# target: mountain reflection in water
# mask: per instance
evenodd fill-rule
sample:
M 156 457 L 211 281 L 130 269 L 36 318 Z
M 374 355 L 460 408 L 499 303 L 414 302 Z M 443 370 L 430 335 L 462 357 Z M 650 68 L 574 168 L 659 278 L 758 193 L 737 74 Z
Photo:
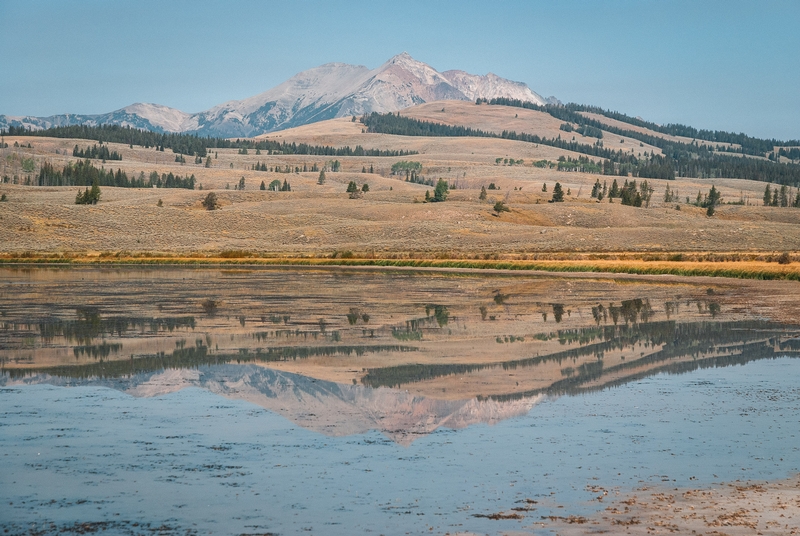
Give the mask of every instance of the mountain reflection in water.
M 42 383 L 68 387 L 92 385 L 111 388 L 139 397 L 159 396 L 191 387 L 201 388 L 227 398 L 244 400 L 270 410 L 305 428 L 330 436 L 345 436 L 378 430 L 397 443 L 408 445 L 417 438 L 443 427 L 457 429 L 480 423 L 490 424 L 526 413 L 544 397 L 536 396 L 514 401 L 479 400 L 475 398 L 464 400 L 440 400 L 418 396 L 394 389 L 376 388 L 323 381 L 250 364 L 246 365 L 204 365 L 193 368 L 169 369 L 114 378 L 83 378 L 34 373 L 12 379 L 8 376 L 0 376 L 0 385 L 26 385 Z
M 101 362 L 81 365 L 5 370 L 0 381 L 7 385 L 43 383 L 66 386 L 105 386 L 136 396 L 157 396 L 194 386 L 228 398 L 241 399 L 273 411 L 303 427 L 326 435 L 339 436 L 378 430 L 397 443 L 407 445 L 419 437 L 443 427 L 456 429 L 479 423 L 490 423 L 525 414 L 544 398 L 607 388 L 659 373 L 683 373 L 701 368 L 737 365 L 761 359 L 800 356 L 800 345 L 791 327 L 765 321 L 689 322 L 662 321 L 562 330 L 542 335 L 576 347 L 534 357 L 496 363 L 424 365 L 407 365 L 369 369 L 361 385 L 337 383 L 271 369 L 257 364 L 322 355 L 345 355 L 372 352 L 399 352 L 416 350 L 405 346 L 317 347 L 293 347 L 271 348 L 263 353 L 209 354 L 205 346 L 177 349 L 170 355 L 163 354 L 128 360 Z M 513 392 L 489 392 L 482 396 L 445 400 L 403 391 L 405 385 L 435 380 L 457 382 L 465 375 L 477 375 L 488 382 L 496 375 L 525 369 L 532 371 L 541 387 Z M 634 350 L 633 356 L 606 364 L 606 356 Z M 560 377 L 547 376 L 554 363 Z

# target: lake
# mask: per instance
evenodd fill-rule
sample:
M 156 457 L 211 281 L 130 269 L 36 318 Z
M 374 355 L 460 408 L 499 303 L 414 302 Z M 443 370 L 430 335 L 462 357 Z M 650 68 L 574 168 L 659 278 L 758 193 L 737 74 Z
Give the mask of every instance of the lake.
M 800 471 L 800 329 L 774 296 L 796 292 L 797 283 L 738 282 L 729 280 L 584 276 L 354 269 L 201 267 L 0 267 L 0 447 L 0 525 L 10 533 L 59 533 L 104 530 L 122 534 L 376 534 L 546 532 L 548 516 L 588 515 L 605 507 L 602 496 L 650 484 L 702 486 L 735 479 L 779 480 Z

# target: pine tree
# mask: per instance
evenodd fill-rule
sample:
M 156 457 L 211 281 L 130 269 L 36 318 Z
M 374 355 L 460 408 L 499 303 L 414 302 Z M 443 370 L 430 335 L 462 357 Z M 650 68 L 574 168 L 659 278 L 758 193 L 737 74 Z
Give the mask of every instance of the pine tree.
M 597 198 L 601 190 L 601 185 L 599 181 L 599 179 L 598 178 L 593 186 L 591 193 L 591 198 Z
M 765 190 L 763 198 L 763 205 L 768 207 L 771 203 L 772 198 L 772 194 L 770 186 L 770 184 L 767 184 Z
M 92 204 L 96 204 L 99 202 L 101 193 L 100 190 L 97 177 L 93 181 L 92 186 L 90 192 L 90 197 L 89 202 Z
M 266 185 L 263 179 L 260 185 L 260 190 L 262 190 L 262 191 L 266 190 Z
M 617 181 L 617 179 L 614 179 L 610 190 L 608 194 L 609 199 L 610 198 L 615 198 L 620 196 L 620 190 Z
M 323 185 L 324 184 L 326 179 L 324 167 L 320 172 L 319 174 L 318 181 L 317 181 L 319 185 Z
M 714 207 L 720 203 L 721 199 L 721 195 L 717 189 L 712 184 L 712 186 L 702 205 L 711 210 L 707 211 L 707 216 L 712 216 L 714 212 Z
M 84 192 L 79 191 L 76 197 L 75 204 L 96 204 L 99 202 L 101 194 L 99 186 L 97 177 L 95 177 L 90 190 L 88 186 Z
M 487 199 L 487 192 L 485 186 L 482 186 L 481 189 L 479 196 L 479 200 L 483 201 Z
M 449 187 L 446 181 L 440 178 L 437 183 L 435 187 L 433 199 L 434 202 L 444 202 L 448 195 L 449 191 Z
M 550 202 L 564 202 L 564 193 L 562 188 L 559 182 L 556 183 L 553 189 L 552 198 Z

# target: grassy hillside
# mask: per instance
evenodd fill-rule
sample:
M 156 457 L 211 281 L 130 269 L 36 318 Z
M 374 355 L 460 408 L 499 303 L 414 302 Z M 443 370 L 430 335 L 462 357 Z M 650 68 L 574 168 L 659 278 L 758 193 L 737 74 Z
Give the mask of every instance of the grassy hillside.
M 784 250 L 794 254 L 800 241 L 799 208 L 763 205 L 765 182 L 726 178 L 647 179 L 650 201 L 639 207 L 621 205 L 619 198 L 598 200 L 590 195 L 597 181 L 609 191 L 615 179 L 621 188 L 626 180 L 641 186 L 642 177 L 611 175 L 558 165 L 586 157 L 580 153 L 550 145 L 490 137 L 409 136 L 371 133 L 359 122 L 345 117 L 266 135 L 228 148 L 209 148 L 205 158 L 186 157 L 177 163 L 178 153 L 122 143 L 104 143 L 123 160 L 90 160 L 91 166 L 134 178 L 167 175 L 195 178 L 195 189 L 103 187 L 99 204 L 86 206 L 74 204 L 80 186 L 39 186 L 42 169 L 74 167 L 81 159 L 72 156 L 75 145 L 85 150 L 97 140 L 6 135 L 7 147 L 0 149 L 0 193 L 7 197 L 0 205 L 0 244 L 9 256 L 69 253 L 110 256 L 120 254 L 212 255 L 231 250 L 252 252 L 260 256 L 306 256 L 329 258 L 347 253 L 356 257 L 503 260 L 542 260 L 596 253 L 610 261 L 626 251 L 643 256 L 658 253 L 662 262 L 680 252 L 700 255 L 693 260 L 774 261 Z M 401 112 L 405 117 L 497 133 L 507 129 L 548 138 L 565 134 L 559 120 L 539 110 L 449 101 L 422 105 Z M 255 151 L 257 142 L 269 142 L 335 147 L 361 147 L 373 154 L 401 154 L 405 156 L 338 156 Z M 445 203 L 424 203 L 425 195 L 441 177 L 451 188 Z M 699 194 L 701 202 L 713 185 L 723 197 L 710 218 L 706 207 L 695 206 Z M 659 154 L 655 146 L 637 146 L 634 137 L 618 136 L 638 154 Z M 400 160 L 420 163 L 414 175 L 391 171 Z M 217 195 L 221 210 L 207 211 L 201 202 L 211 190 Z M 276 192 L 259 189 L 275 181 L 290 183 L 291 192 Z M 346 191 L 351 181 L 370 190 L 352 200 Z M 563 188 L 564 203 L 550 203 L 556 182 Z M 784 193 L 789 202 L 796 198 L 797 188 L 788 185 Z M 498 213 L 492 209 L 501 200 L 511 211 Z M 605 133 L 604 143 L 617 143 L 612 133 Z M 326 181 L 319 185 L 319 170 L 325 168 Z M 575 133 L 576 142 L 593 139 Z M 672 199 L 664 201 L 667 187 Z

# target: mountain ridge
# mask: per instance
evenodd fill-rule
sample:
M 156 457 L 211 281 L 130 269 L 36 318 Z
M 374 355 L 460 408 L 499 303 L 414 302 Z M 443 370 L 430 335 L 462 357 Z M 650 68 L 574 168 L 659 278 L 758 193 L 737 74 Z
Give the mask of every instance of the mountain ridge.
M 92 126 L 119 125 L 166 133 L 182 133 L 221 137 L 250 137 L 328 119 L 375 112 L 394 112 L 414 105 L 437 100 L 456 100 L 473 101 L 479 98 L 505 97 L 539 104 L 558 103 L 554 97 L 544 98 L 530 89 L 525 83 L 508 80 L 493 74 L 475 75 L 459 70 L 440 72 L 404 52 L 393 57 L 375 69 L 338 62 L 324 64 L 301 72 L 265 92 L 240 100 L 227 101 L 202 112 L 189 113 L 163 105 L 148 103 L 136 103 L 108 113 L 95 115 L 63 114 L 44 117 L 0 115 L 0 128 L 21 127 L 37 130 L 58 126 L 85 124 Z

